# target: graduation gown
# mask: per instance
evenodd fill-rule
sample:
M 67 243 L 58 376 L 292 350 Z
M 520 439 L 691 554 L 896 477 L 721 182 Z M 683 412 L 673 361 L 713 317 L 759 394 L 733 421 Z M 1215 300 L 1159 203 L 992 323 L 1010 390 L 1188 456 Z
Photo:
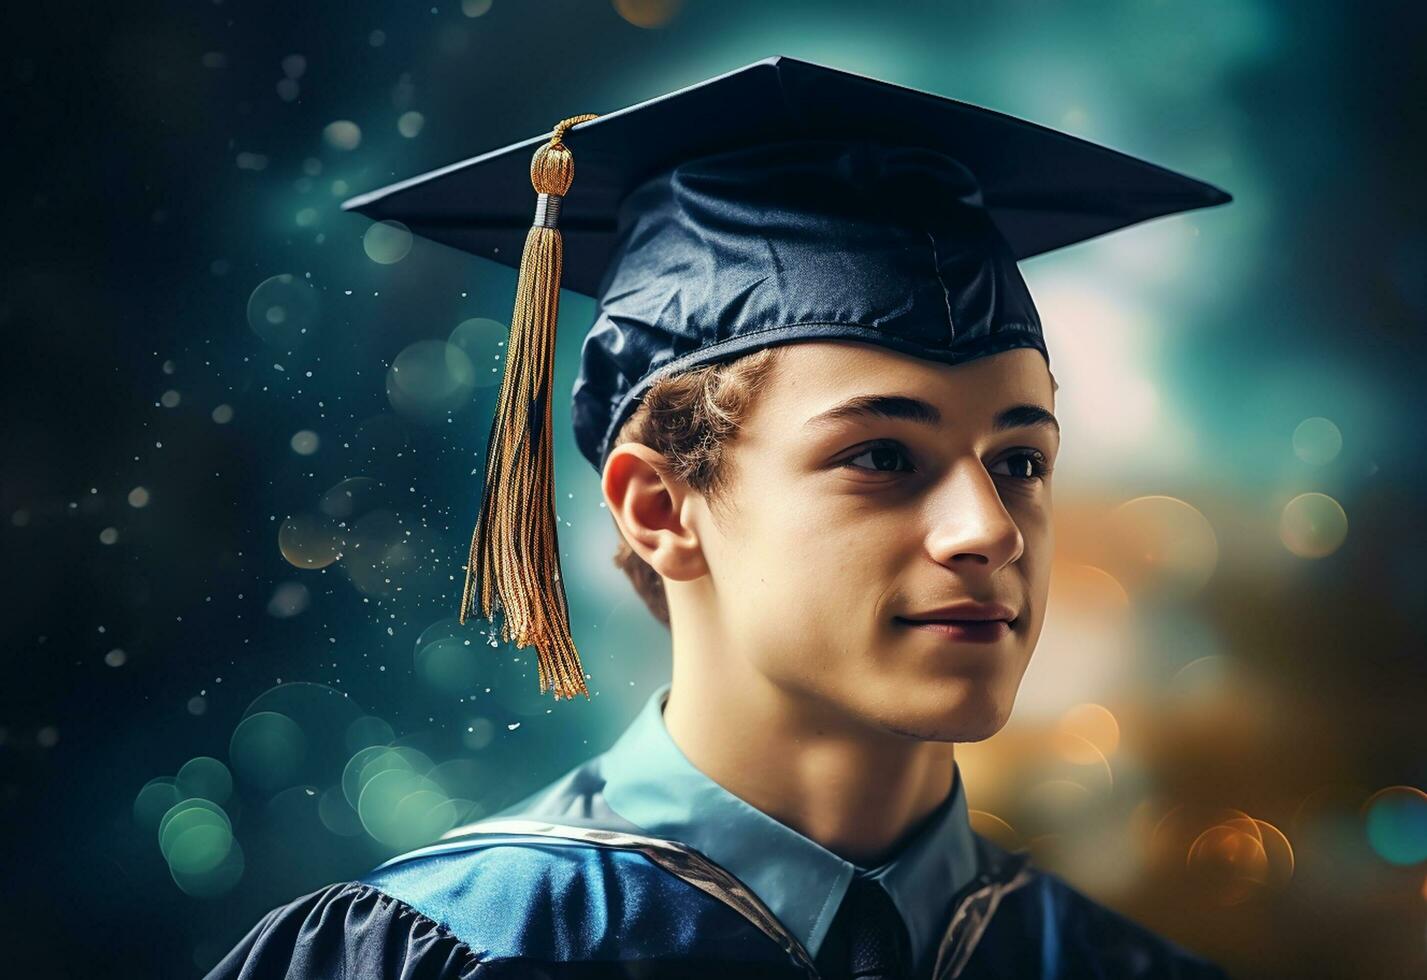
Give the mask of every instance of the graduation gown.
M 642 978 L 748 977 L 817 980 L 816 955 L 854 871 L 861 870 L 731 795 L 694 768 L 674 746 L 661 722 L 665 685 L 615 746 L 503 813 L 461 829 L 442 841 L 391 860 L 360 880 L 334 884 L 269 912 L 209 974 L 210 980 L 275 980 L 279 978 Z M 1064 881 L 969 830 L 959 771 L 952 794 L 892 859 L 870 872 L 886 887 L 910 929 L 918 978 L 1224 978 L 1219 968 L 1089 898 Z

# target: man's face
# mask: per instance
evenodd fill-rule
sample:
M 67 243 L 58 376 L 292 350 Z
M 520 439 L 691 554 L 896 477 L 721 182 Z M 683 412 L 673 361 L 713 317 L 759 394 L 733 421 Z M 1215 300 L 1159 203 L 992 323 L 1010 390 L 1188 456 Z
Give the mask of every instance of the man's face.
M 1043 624 L 1052 554 L 1051 489 L 1048 472 L 1059 450 L 1059 431 L 1034 419 L 1054 409 L 1052 382 L 1042 354 L 1018 348 L 955 366 L 942 365 L 858 342 L 822 341 L 791 344 L 731 447 L 729 498 L 700 540 L 725 636 L 769 682 L 815 711 L 923 739 L 976 742 L 1004 726 Z M 966 632 L 914 626 L 905 620 L 934 617 L 939 607 L 970 602 L 1002 604 L 1016 615 L 1009 627 L 991 625 L 992 639 L 971 640 Z M 936 422 L 853 413 L 816 418 L 857 396 L 883 396 L 925 403 Z

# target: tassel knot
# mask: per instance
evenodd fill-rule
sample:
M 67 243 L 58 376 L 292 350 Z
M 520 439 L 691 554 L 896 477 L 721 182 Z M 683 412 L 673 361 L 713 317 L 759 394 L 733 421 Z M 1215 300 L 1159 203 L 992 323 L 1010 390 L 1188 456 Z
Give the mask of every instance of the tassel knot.
M 568 147 L 564 145 L 563 138 L 568 129 L 580 122 L 598 118 L 592 114 L 569 117 L 555 126 L 551 139 L 537 149 L 531 162 L 531 178 L 534 189 L 540 194 L 563 196 L 567 194 L 573 180 L 574 168 L 572 155 Z

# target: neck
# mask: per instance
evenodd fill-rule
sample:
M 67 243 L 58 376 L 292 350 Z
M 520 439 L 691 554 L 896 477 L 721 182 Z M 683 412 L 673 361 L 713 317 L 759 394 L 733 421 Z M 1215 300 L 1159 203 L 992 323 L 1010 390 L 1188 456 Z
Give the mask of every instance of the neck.
M 747 665 L 707 656 L 681 658 L 676 650 L 671 690 L 663 714 L 671 738 L 694 766 L 739 798 L 847 860 L 869 868 L 886 858 L 951 791 L 954 777 L 954 743 L 925 741 L 878 728 L 811 697 L 781 688 Z

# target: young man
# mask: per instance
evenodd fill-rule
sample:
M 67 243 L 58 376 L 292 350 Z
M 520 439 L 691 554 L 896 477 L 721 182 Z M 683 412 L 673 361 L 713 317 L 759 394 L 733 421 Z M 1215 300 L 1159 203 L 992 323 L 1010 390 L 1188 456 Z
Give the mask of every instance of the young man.
M 993 736 L 1006 722 L 1044 620 L 1052 548 L 1050 475 L 1060 443 L 1046 342 L 1016 260 L 1141 220 L 1229 200 L 1211 186 L 1019 120 L 793 59 L 774 58 L 606 117 L 565 120 L 552 134 L 351 201 L 355 209 L 507 261 L 518 242 L 503 183 L 535 148 L 536 226 L 526 238 L 509 352 L 462 612 L 502 613 L 508 637 L 538 647 L 541 685 L 567 697 L 585 689 L 564 612 L 550 489 L 549 371 L 563 252 L 556 219 L 572 240 L 563 283 L 601 298 L 600 318 L 585 339 L 573 408 L 578 445 L 597 470 L 642 596 L 673 631 L 673 675 L 612 747 L 521 803 L 352 882 L 333 885 L 269 913 L 213 972 L 212 977 L 1184 977 L 1222 977 L 1218 969 L 972 832 L 953 746 Z

